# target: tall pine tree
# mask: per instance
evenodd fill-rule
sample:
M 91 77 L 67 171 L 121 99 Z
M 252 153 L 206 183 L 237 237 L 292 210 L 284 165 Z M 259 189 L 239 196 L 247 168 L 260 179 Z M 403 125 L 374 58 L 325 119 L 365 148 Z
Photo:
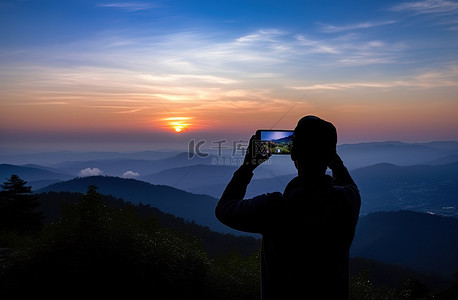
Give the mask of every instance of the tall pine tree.
M 30 186 L 26 186 L 27 182 L 23 180 L 17 175 L 13 175 L 1 185 L 2 190 L 0 192 L 0 230 L 9 230 L 30 231 L 39 229 L 42 225 L 42 213 L 34 211 L 40 205 L 36 196 L 32 192 Z

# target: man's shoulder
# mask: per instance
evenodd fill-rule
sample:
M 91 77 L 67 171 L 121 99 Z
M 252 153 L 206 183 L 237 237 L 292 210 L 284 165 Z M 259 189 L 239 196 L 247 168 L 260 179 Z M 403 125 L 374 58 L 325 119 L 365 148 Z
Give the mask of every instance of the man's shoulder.
M 349 192 L 354 195 L 356 196 L 357 194 L 359 197 L 359 190 L 357 186 L 353 184 L 349 184 L 340 186 L 334 185 L 332 186 L 333 190 L 334 190 L 340 193 L 344 193 L 348 194 Z
M 270 193 L 261 194 L 257 196 L 256 196 L 249 200 L 251 200 L 257 202 L 263 202 L 271 204 L 280 202 L 283 198 L 283 193 L 279 192 L 272 192 Z
M 253 210 L 257 210 L 261 215 L 274 213 L 279 210 L 283 203 L 283 194 L 279 192 L 273 192 L 271 193 L 267 193 L 258 195 L 250 199 L 247 199 L 249 202 L 248 206 Z

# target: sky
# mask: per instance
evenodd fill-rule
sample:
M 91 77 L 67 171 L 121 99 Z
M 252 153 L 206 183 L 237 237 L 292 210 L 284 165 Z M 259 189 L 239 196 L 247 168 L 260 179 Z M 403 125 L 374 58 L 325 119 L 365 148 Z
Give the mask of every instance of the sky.
M 333 123 L 338 129 L 339 144 L 378 141 L 424 142 L 442 140 L 458 140 L 458 1 L 445 0 L 393 1 L 283 1 L 153 0 L 0 0 L 0 138 L 2 151 L 87 150 L 115 150 L 124 151 L 187 148 L 190 140 L 211 142 L 246 140 L 258 129 L 292 129 L 303 115 L 316 115 Z

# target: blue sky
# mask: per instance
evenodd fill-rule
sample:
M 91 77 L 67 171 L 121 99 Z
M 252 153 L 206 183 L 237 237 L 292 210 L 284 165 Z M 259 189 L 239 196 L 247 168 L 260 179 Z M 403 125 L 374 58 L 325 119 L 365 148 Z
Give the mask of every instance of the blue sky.
M 389 1 L 171 1 L 1 0 L 0 8 L 0 135 L 10 148 L 25 146 L 19 141 L 38 134 L 50 144 L 91 143 L 99 136 L 130 136 L 154 133 L 166 143 L 178 140 L 168 135 L 169 120 L 186 120 L 182 140 L 189 139 L 190 133 L 209 138 L 219 134 L 245 136 L 259 128 L 292 128 L 303 114 L 317 114 L 335 123 L 340 129 L 343 142 L 382 140 L 426 141 L 446 139 L 457 140 L 458 82 L 458 2 L 442 0 Z

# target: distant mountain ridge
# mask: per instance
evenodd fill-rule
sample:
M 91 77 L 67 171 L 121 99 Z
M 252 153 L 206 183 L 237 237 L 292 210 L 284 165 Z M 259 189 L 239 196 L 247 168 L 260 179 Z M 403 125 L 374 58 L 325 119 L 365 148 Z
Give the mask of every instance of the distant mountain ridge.
M 381 163 L 388 163 L 403 166 L 422 164 L 434 164 L 434 161 L 439 161 L 447 157 L 453 156 L 458 154 L 458 141 L 439 141 L 424 143 L 406 143 L 398 141 L 386 141 L 384 142 L 376 142 L 349 144 L 344 144 L 338 145 L 337 150 L 349 169 L 354 169 Z M 448 160 L 448 163 L 453 161 Z
M 458 162 L 448 164 L 442 165 L 430 165 L 398 166 L 385 163 L 357 169 L 351 172 L 353 178 L 359 187 L 363 199 L 361 211 L 364 214 L 377 211 L 386 211 L 404 209 L 450 215 L 458 217 Z
M 377 211 L 385 211 L 405 209 L 458 217 L 458 161 L 441 165 L 428 165 L 400 166 L 388 163 L 382 163 L 349 171 L 360 189 L 363 200 L 361 213 L 365 214 Z M 155 184 L 167 185 L 196 194 L 206 194 L 218 199 L 238 166 L 214 164 L 212 160 L 207 158 L 202 161 L 189 159 L 186 153 L 182 153 L 167 159 L 155 161 L 135 161 L 146 172 L 158 167 L 161 171 L 144 175 L 130 171 L 133 178 Z M 61 181 L 71 179 L 78 175 L 67 173 L 61 169 L 32 165 L 18 166 L 7 164 L 0 164 L 0 175 L 3 180 L 15 173 L 26 181 L 36 190 Z M 254 172 L 254 176 L 247 190 L 246 197 L 251 197 L 268 192 L 283 191 L 287 184 L 296 174 L 279 175 L 275 168 L 275 164 L 280 162 L 283 164 L 292 163 L 289 158 L 281 157 L 279 162 L 273 161 L 271 164 L 262 165 Z M 130 169 L 128 165 L 118 164 L 117 160 L 106 160 L 94 164 L 90 162 L 79 163 L 73 172 L 84 166 L 96 168 L 100 166 L 102 175 L 110 175 L 103 172 L 105 166 L 111 166 L 112 170 L 117 168 L 118 173 L 117 177 L 123 177 L 123 173 Z M 172 167 L 172 162 L 177 160 L 175 164 L 180 165 L 184 161 L 186 165 L 179 167 Z
M 40 168 L 37 166 L 29 166 L 31 165 L 20 166 L 8 164 L 0 164 L 0 177 L 3 178 L 11 176 L 13 174 L 19 175 L 23 179 L 27 181 L 39 180 L 46 179 L 68 179 L 73 177 L 62 172 L 58 174 L 58 170 L 54 171 L 44 168 Z
M 84 161 L 66 161 L 53 165 L 53 167 L 63 170 L 68 173 L 77 176 L 81 170 L 88 168 L 97 168 L 103 172 L 103 175 L 118 176 L 122 176 L 127 171 L 132 171 L 141 175 L 145 175 L 161 171 L 172 168 L 190 166 L 198 164 L 212 164 L 213 156 L 201 157 L 196 156 L 190 159 L 187 152 L 183 152 L 172 156 L 160 159 L 152 159 L 148 160 L 144 159 L 131 159 L 127 158 L 94 160 Z
M 130 152 L 119 152 L 97 151 L 80 152 L 78 151 L 55 151 L 49 152 L 27 153 L 12 153 L 0 150 L 0 161 L 6 162 L 12 164 L 21 164 L 19 165 L 27 164 L 54 165 L 66 161 L 92 161 L 96 160 L 119 159 L 155 160 L 158 159 L 162 159 L 173 156 L 179 153 L 179 151 L 170 150 Z
M 138 179 L 154 184 L 162 184 L 172 186 L 177 188 L 184 189 L 203 184 L 217 184 L 223 182 L 229 182 L 234 172 L 236 171 L 237 167 L 233 166 L 224 166 L 212 165 L 198 164 L 196 165 L 173 168 L 160 171 L 159 172 L 139 177 Z
M 426 165 L 400 166 L 384 163 L 351 170 L 350 173 L 358 186 L 362 197 L 361 213 L 366 214 L 378 211 L 389 211 L 406 209 L 423 212 L 430 212 L 442 215 L 458 217 L 458 162 L 441 165 Z M 247 189 L 246 197 L 250 198 L 263 193 L 279 191 L 283 192 L 289 181 L 294 178 L 297 174 L 282 175 L 266 178 L 258 178 L 255 174 Z M 203 184 L 185 188 L 185 190 L 195 193 L 205 193 L 219 198 L 227 183 L 209 184 L 202 182 Z
M 407 143 L 396 141 L 386 141 L 384 142 L 373 142 L 346 144 L 339 144 L 337 147 L 340 154 L 351 170 L 352 169 L 384 162 L 400 165 L 409 165 L 430 163 L 433 164 L 436 160 L 440 161 L 446 157 L 452 158 L 458 154 L 458 141 L 439 141 L 423 143 Z M 66 151 L 34 153 L 13 153 L 5 149 L 0 149 L 0 162 L 18 165 L 22 165 L 31 163 L 49 166 L 56 166 L 61 163 L 66 162 L 81 162 L 107 160 L 132 160 L 155 161 L 167 160 L 173 164 L 164 168 L 179 167 L 185 165 L 175 165 L 173 161 L 179 161 L 184 158 L 189 161 L 189 156 L 187 152 L 176 150 L 170 150 L 134 152 L 86 152 Z M 234 149 L 222 149 L 222 157 L 234 157 Z M 219 157 L 218 149 L 211 149 L 207 151 L 211 158 L 209 161 L 215 157 Z M 190 160 L 191 164 L 206 163 L 197 156 Z M 160 170 L 148 170 L 150 171 L 141 175 L 151 174 Z M 132 171 L 140 172 L 137 169 Z M 453 162 L 449 160 L 447 162 Z
M 27 182 L 31 186 L 33 190 L 44 187 L 50 184 L 58 182 L 63 180 L 67 180 L 75 177 L 55 169 L 47 168 L 39 166 L 33 165 L 18 166 L 9 164 L 0 164 L 0 182 L 3 182 L 13 174 L 17 175 Z
M 379 212 L 360 217 L 358 222 L 354 241 L 351 248 L 351 256 L 358 256 L 407 267 L 425 272 L 432 272 L 451 278 L 458 269 L 458 219 L 409 211 L 394 211 L 392 212 Z
M 287 142 L 291 142 L 292 138 L 292 135 L 289 136 L 273 140 L 272 141 L 272 142 L 279 143 Z

